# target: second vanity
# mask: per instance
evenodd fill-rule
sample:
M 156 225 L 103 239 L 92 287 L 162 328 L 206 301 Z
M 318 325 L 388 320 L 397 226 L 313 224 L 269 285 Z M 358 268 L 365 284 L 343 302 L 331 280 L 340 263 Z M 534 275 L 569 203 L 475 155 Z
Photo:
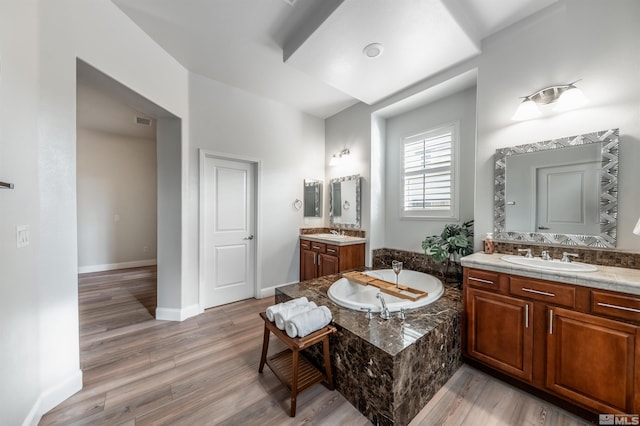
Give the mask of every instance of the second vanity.
M 324 234 L 308 234 L 300 236 L 300 281 L 304 281 L 353 269 L 364 267 L 365 263 L 365 248 L 366 238 L 356 237 L 338 234 Z
M 549 271 L 513 265 L 502 260 L 500 254 L 477 253 L 462 259 L 464 270 L 464 312 L 463 353 L 466 359 L 506 375 L 560 402 L 565 401 L 594 415 L 601 413 L 617 414 L 640 413 L 640 270 L 602 266 L 598 266 L 598 271 L 582 273 Z

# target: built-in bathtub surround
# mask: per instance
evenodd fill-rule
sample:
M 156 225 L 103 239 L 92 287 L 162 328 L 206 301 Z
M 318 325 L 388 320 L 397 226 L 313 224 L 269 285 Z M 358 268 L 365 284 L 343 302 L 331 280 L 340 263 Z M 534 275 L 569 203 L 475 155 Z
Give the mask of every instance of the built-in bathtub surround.
M 391 319 L 385 321 L 377 315 L 368 320 L 365 313 L 343 308 L 331 302 L 327 295 L 327 290 L 341 275 L 336 274 L 278 288 L 275 297 L 276 303 L 303 296 L 315 302 L 329 307 L 338 332 L 331 336 L 331 359 L 336 389 L 362 413 L 376 425 L 407 425 L 461 365 L 461 316 L 462 308 L 460 291 L 450 286 L 445 286 L 445 294 L 432 304 L 406 313 L 405 321 L 400 320 L 397 314 L 393 314 Z M 311 348 L 305 354 L 322 369 L 322 355 L 319 348 Z
M 575 260 L 580 262 L 597 265 L 627 268 L 636 269 L 640 269 L 640 253 L 636 252 L 618 251 L 610 249 L 580 248 L 572 246 L 558 246 L 529 244 L 506 242 L 495 241 L 495 253 L 510 254 L 516 255 L 521 254 L 517 249 L 531 249 L 532 255 L 538 258 L 543 250 L 547 250 L 554 259 L 561 259 L 564 252 L 576 253 L 580 256 Z
M 321 228 L 300 228 L 300 235 L 304 235 L 319 234 L 329 233 L 333 231 L 339 232 L 345 235 L 354 237 L 365 238 L 366 232 L 362 230 L 356 229 L 334 228 L 330 228 L 325 227 Z
M 423 252 L 418 253 L 401 250 L 383 248 L 373 250 L 372 261 L 372 269 L 387 269 L 392 267 L 392 261 L 397 260 L 403 262 L 404 269 L 422 272 L 433 275 L 439 278 L 444 282 L 459 285 L 459 280 L 460 276 L 454 270 L 451 266 L 446 277 L 444 277 L 446 269 L 446 263 L 436 263 L 429 257 L 425 257 Z

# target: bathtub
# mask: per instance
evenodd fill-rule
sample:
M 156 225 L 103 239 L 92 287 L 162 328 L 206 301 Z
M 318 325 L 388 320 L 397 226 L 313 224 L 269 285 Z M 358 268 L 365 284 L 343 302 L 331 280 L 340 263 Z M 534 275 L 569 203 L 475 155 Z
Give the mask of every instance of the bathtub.
M 398 312 L 401 308 L 408 309 L 415 309 L 432 303 L 442 296 L 444 289 L 442 282 L 432 275 L 410 270 L 401 270 L 398 283 L 417 289 L 428 292 L 428 296 L 413 301 L 396 297 L 389 294 L 383 293 L 386 304 L 390 312 Z M 345 308 L 357 310 L 365 310 L 370 307 L 372 313 L 381 311 L 381 305 L 376 296 L 381 290 L 372 286 L 366 286 L 351 282 L 345 278 L 342 278 L 332 284 L 327 292 L 329 298 L 335 303 Z M 387 281 L 395 283 L 396 276 L 392 269 L 365 271 L 365 274 Z

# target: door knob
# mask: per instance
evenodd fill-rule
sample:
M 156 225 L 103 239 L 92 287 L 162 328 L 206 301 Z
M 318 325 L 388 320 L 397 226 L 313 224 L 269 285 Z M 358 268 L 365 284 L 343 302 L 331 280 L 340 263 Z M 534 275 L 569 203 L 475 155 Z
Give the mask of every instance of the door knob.
M 254 239 L 254 235 L 250 235 L 249 237 L 245 237 L 244 240 L 252 240 Z

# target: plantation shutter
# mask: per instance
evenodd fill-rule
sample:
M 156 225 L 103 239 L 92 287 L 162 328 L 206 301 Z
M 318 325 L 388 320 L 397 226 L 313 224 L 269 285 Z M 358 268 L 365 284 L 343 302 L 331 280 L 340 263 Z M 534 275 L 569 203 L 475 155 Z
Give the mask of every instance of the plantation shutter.
M 406 212 L 451 211 L 453 202 L 453 184 L 454 136 L 453 125 L 436 131 L 405 139 L 404 146 L 404 197 L 403 210 Z

